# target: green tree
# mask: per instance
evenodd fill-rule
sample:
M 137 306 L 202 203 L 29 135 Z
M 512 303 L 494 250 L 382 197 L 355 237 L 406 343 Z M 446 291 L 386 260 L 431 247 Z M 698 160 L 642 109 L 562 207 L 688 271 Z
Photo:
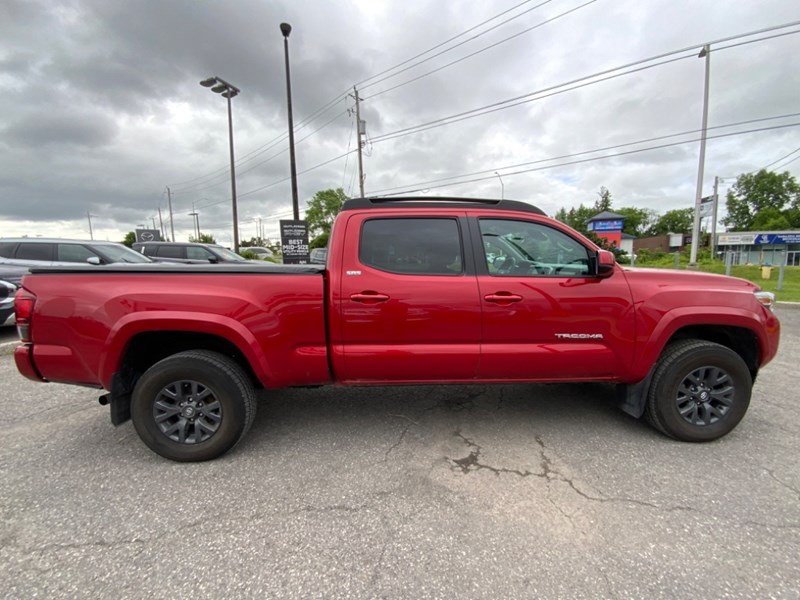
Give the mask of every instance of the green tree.
M 740 175 L 732 188 L 727 195 L 726 201 L 727 215 L 722 221 L 729 228 L 736 231 L 750 231 L 761 228 L 756 225 L 756 217 L 765 211 L 770 215 L 769 221 L 781 222 L 776 215 L 781 214 L 790 225 L 794 222 L 795 210 L 800 209 L 800 185 L 788 171 L 780 174 L 763 169 L 755 173 Z M 759 224 L 764 221 L 759 219 Z
M 613 211 L 624 216 L 623 227 L 623 233 L 639 237 L 644 237 L 650 235 L 650 231 L 657 221 L 659 217 L 657 211 L 645 208 L 625 207 Z
M 572 208 L 568 211 L 563 208 L 556 212 L 554 216 L 558 220 L 566 224 L 574 229 L 583 233 L 588 232 L 588 220 L 598 213 L 592 207 L 585 207 L 582 203 L 578 208 Z
M 612 204 L 613 202 L 611 194 L 609 190 L 602 185 L 598 193 L 599 199 L 595 203 L 594 208 L 595 212 L 592 216 L 599 213 L 612 210 Z
M 323 233 L 310 241 L 309 245 L 309 249 L 326 248 L 328 244 L 330 233 Z
M 341 188 L 318 191 L 311 200 L 307 201 L 306 219 L 310 233 L 329 234 L 335 217 L 340 211 L 344 202 L 349 199 Z
M 690 234 L 693 226 L 694 212 L 694 208 L 686 208 L 682 209 L 675 209 L 668 211 L 663 215 L 659 217 L 648 233 L 648 235 L 656 236 L 671 233 L 677 233 Z
M 136 236 L 135 232 L 132 231 L 127 233 L 121 243 L 129 248 L 133 246 L 131 245 L 136 242 Z
M 216 244 L 215 238 L 210 234 L 205 233 L 201 233 L 198 239 L 193 236 L 189 236 L 189 243 L 199 243 Z

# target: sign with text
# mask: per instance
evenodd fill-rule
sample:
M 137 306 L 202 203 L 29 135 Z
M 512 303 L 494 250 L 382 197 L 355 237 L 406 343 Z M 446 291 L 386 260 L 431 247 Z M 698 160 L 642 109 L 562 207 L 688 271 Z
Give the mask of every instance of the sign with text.
M 280 226 L 283 261 L 284 264 L 309 264 L 309 251 L 308 228 L 307 221 L 303 220 L 280 220 Z
M 746 233 L 724 234 L 719 235 L 719 245 L 787 245 L 800 244 L 800 232 L 785 232 L 781 233 Z
M 589 229 L 595 231 L 621 231 L 623 227 L 623 220 L 619 219 L 614 219 L 610 220 L 600 220 L 594 221 L 589 224 Z

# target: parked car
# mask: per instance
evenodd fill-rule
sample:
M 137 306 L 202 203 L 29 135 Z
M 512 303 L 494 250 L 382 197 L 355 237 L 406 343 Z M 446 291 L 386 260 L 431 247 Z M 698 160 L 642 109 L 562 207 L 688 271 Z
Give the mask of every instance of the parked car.
M 14 296 L 21 283 L 22 276 L 30 271 L 27 267 L 15 265 L 0 264 L 0 326 L 9 325 L 14 323 L 13 315 L 14 313 Z
M 67 266 L 79 263 L 87 263 L 95 265 L 117 263 L 147 263 L 152 261 L 122 244 L 113 242 L 44 238 L 0 238 L 0 263 L 21 266 Z
M 240 252 L 250 252 L 256 254 L 259 260 L 263 260 L 266 258 L 270 258 L 274 257 L 274 252 L 268 248 L 262 247 L 240 247 Z
M 217 263 L 248 262 L 245 258 L 222 246 L 214 244 L 171 242 L 137 242 L 132 245 L 133 249 L 157 262 L 202 263 Z
M 17 288 L 17 286 L 12 283 L 2 280 L 0 280 L 0 326 L 4 326 L 13 323 L 14 307 L 14 298 Z
M 327 258 L 327 248 L 315 248 L 310 251 L 310 258 L 309 260 L 311 264 L 326 264 Z

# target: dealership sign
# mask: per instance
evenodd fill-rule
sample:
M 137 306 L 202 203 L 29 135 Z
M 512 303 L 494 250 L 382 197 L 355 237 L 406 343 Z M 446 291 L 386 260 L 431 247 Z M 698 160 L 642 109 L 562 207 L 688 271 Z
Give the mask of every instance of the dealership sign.
M 742 233 L 720 234 L 718 240 L 718 245 L 779 245 L 800 244 L 800 232 L 790 232 L 786 233 Z
M 309 264 L 309 251 L 308 226 L 306 220 L 280 220 L 280 226 L 283 262 L 285 264 Z

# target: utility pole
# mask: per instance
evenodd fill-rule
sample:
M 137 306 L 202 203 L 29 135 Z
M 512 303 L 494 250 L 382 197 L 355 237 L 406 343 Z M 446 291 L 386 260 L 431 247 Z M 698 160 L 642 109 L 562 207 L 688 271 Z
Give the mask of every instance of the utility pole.
M 160 229 L 162 240 L 166 238 L 163 220 L 160 205 L 158 208 L 159 221 L 160 225 Z
M 694 221 L 693 226 L 692 243 L 688 268 L 693 269 L 697 269 L 697 253 L 700 240 L 700 212 L 702 200 L 702 193 L 707 130 L 709 85 L 710 79 L 710 45 L 706 44 L 698 56 L 698 58 L 705 58 L 705 71 L 704 94 L 701 141 L 697 182 Z
M 89 211 L 87 211 L 87 215 L 89 227 L 90 239 L 93 240 L 93 235 L 91 217 L 92 216 Z
M 362 142 L 362 135 L 365 136 L 364 123 L 361 119 L 360 114 L 360 101 L 357 89 L 354 85 L 354 93 L 356 112 L 358 139 L 358 155 L 359 177 L 359 183 L 360 195 L 363 199 L 365 195 L 364 186 L 365 176 L 364 178 L 363 168 L 362 149 L 364 144 Z
M 712 215 L 710 249 L 712 262 L 715 258 L 716 240 L 716 227 L 718 208 L 718 200 L 719 180 L 720 180 L 719 176 L 715 176 L 714 183 L 713 208 Z
M 175 242 L 174 225 L 173 213 L 171 199 L 171 192 L 169 187 L 167 187 L 168 201 L 170 217 L 170 221 L 171 231 L 172 242 Z
M 153 216 L 151 216 L 152 225 L 153 229 L 156 229 L 155 221 L 155 217 Z

